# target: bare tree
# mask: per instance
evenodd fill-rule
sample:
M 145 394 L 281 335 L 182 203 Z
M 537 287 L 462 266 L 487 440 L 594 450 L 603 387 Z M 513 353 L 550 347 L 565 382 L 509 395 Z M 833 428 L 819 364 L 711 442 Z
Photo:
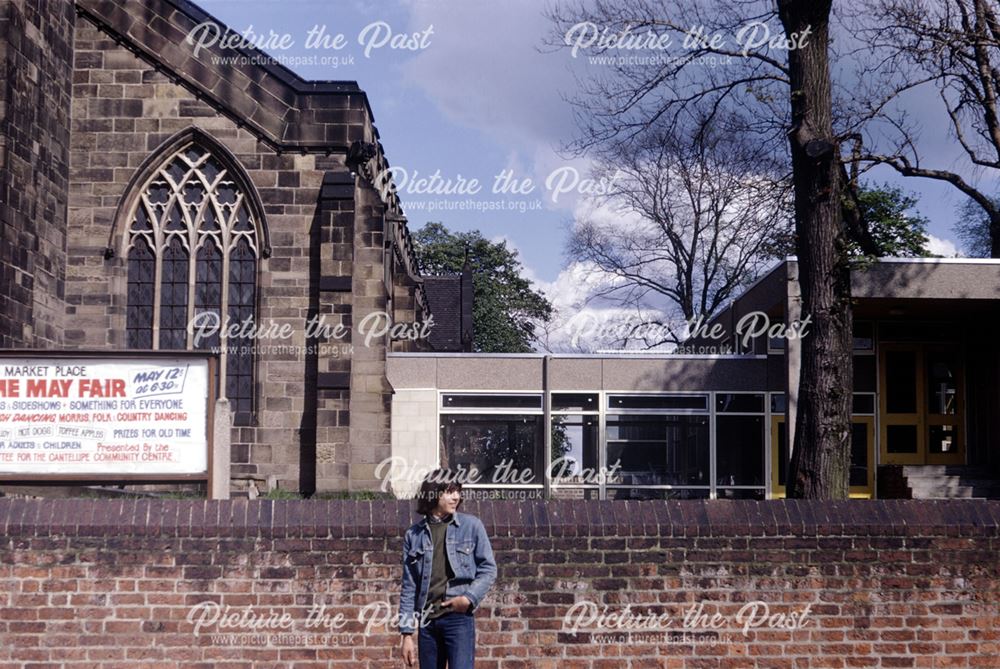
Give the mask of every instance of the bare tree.
M 1000 165 L 1000 106 L 997 99 L 1000 88 L 1000 5 L 994 0 L 873 0 L 866 36 L 872 54 L 860 75 L 874 82 L 857 102 L 868 111 L 860 116 L 867 124 L 865 135 L 866 150 L 858 158 L 869 164 L 887 164 L 905 176 L 930 178 L 951 184 L 976 204 L 987 219 L 990 241 L 989 255 L 1000 258 L 1000 204 L 991 196 Z M 968 159 L 968 170 L 928 166 L 918 150 L 917 130 L 897 103 L 900 94 L 934 89 L 952 134 Z M 987 172 L 994 184 L 983 189 L 970 174 Z
M 603 160 L 598 174 L 609 187 L 602 204 L 619 210 L 631 223 L 622 227 L 621 219 L 589 218 L 577 221 L 568 248 L 569 257 L 610 278 L 593 296 L 642 314 L 661 313 L 663 320 L 642 318 L 633 329 L 623 329 L 620 344 L 628 345 L 634 337 L 648 347 L 678 342 L 685 336 L 679 320 L 690 322 L 699 315 L 707 319 L 758 277 L 765 265 L 774 259 L 771 249 L 783 248 L 792 236 L 788 181 L 771 154 L 756 143 L 748 144 L 698 123 L 699 131 L 681 139 L 673 132 L 647 132 L 616 160 Z
M 549 11 L 556 26 L 553 43 L 579 51 L 581 35 L 593 27 L 620 36 L 609 40 L 593 39 L 594 53 L 620 53 L 623 44 L 637 44 L 630 36 L 645 37 L 645 45 L 671 43 L 685 47 L 682 53 L 660 59 L 603 61 L 604 70 L 584 81 L 583 95 L 577 99 L 582 136 L 575 149 L 594 149 L 605 156 L 624 155 L 650 128 L 675 128 L 694 118 L 704 128 L 714 127 L 767 148 L 777 156 L 787 156 L 790 148 L 795 205 L 795 226 L 804 312 L 812 317 L 813 327 L 804 341 L 789 495 L 816 498 L 846 498 L 848 493 L 850 406 L 852 383 L 850 281 L 842 196 L 846 181 L 840 159 L 839 138 L 834 134 L 829 57 L 831 0 L 780 0 L 776 3 L 759 0 L 678 0 L 668 3 L 650 0 L 580 0 Z M 776 39 L 759 43 L 747 38 L 766 29 Z
M 963 249 L 971 257 L 990 257 L 992 241 L 990 235 L 990 220 L 988 215 L 978 203 L 969 199 L 957 208 L 957 215 L 958 221 L 954 228 Z M 995 205 L 1000 207 L 1000 201 L 994 198 Z

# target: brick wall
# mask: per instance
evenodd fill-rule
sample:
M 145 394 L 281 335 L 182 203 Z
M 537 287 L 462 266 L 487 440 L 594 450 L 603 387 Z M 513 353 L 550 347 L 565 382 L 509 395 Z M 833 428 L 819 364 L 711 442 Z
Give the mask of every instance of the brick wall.
M 608 668 L 628 667 L 793 669 L 823 667 L 999 667 L 1000 617 L 998 610 L 1000 502 L 906 501 L 824 503 L 791 502 L 470 502 L 462 509 L 482 517 L 497 555 L 500 577 L 477 617 L 478 667 Z M 0 667 L 399 667 L 398 638 L 380 619 L 396 604 L 402 530 L 416 517 L 404 502 L 0 500 Z M 586 606 L 593 602 L 611 633 L 598 635 L 585 618 L 565 616 Z M 614 631 L 616 620 L 647 621 L 643 630 Z M 684 636 L 683 614 L 704 615 Z M 754 601 L 759 609 L 737 622 L 738 611 Z

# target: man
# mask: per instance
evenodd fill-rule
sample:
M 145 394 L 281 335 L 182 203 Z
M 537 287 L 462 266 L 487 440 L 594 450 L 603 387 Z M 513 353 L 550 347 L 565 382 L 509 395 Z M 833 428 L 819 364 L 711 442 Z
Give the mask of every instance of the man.
M 474 613 L 496 578 L 497 570 L 491 546 L 482 522 L 474 516 L 456 511 L 461 504 L 461 484 L 453 479 L 448 470 L 438 469 L 428 475 L 422 483 L 417 498 L 417 512 L 425 517 L 406 531 L 403 544 L 403 569 L 400 605 L 400 631 L 402 635 L 402 656 L 407 667 L 413 667 L 415 658 L 414 633 L 419 625 L 419 669 L 470 669 L 474 668 L 475 638 Z

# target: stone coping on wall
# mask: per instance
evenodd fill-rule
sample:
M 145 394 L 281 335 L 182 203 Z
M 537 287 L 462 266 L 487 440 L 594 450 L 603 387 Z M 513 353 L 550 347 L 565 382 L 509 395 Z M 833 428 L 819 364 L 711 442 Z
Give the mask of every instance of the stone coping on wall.
M 480 517 L 491 536 L 571 537 L 576 536 L 662 536 L 685 537 L 714 536 L 998 536 L 1000 532 L 1000 501 L 974 500 L 893 500 L 828 502 L 796 500 L 752 501 L 709 500 L 687 501 L 600 501 L 570 500 L 492 501 L 464 501 L 461 511 Z M 290 500 L 19 499 L 0 499 L 0 533 L 4 536 L 133 536 L 333 538 L 401 536 L 403 530 L 418 519 L 412 501 Z

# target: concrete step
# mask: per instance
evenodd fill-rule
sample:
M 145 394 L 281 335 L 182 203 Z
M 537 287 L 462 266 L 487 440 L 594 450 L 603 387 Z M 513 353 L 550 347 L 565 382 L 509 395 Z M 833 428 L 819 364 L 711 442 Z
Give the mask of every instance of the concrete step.
M 927 466 L 903 466 L 903 472 L 914 499 L 984 498 L 989 499 L 1000 499 L 1000 481 L 992 472 L 976 467 L 940 465 L 931 465 Z
M 997 474 L 981 467 L 952 465 L 908 465 L 902 467 L 903 473 L 908 479 L 919 478 L 935 478 L 943 476 L 954 476 L 990 480 L 997 478 Z
M 933 486 L 911 487 L 912 499 L 946 499 L 957 498 L 1000 499 L 1000 488 L 995 487 L 959 486 Z

